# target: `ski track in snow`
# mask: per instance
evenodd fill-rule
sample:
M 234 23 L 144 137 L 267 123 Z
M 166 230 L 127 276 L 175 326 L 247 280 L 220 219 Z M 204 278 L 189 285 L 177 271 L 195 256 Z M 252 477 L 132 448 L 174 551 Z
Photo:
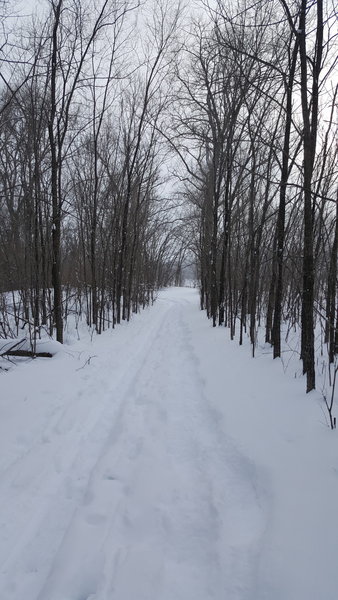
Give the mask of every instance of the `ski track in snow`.
M 217 412 L 209 405 L 204 383 L 191 340 L 190 312 L 196 309 L 196 296 L 191 289 L 180 295 L 174 290 L 163 296 L 152 310 L 152 318 L 145 320 L 121 355 L 113 360 L 110 354 L 101 359 L 104 370 L 87 368 L 80 372 L 77 394 L 51 415 L 42 435 L 25 439 L 25 452 L 13 458 L 1 477 L 0 494 L 4 504 L 1 509 L 0 586 L 6 600 L 254 600 L 260 541 L 264 534 L 265 519 L 256 487 L 258 479 L 253 466 L 236 448 L 223 430 Z

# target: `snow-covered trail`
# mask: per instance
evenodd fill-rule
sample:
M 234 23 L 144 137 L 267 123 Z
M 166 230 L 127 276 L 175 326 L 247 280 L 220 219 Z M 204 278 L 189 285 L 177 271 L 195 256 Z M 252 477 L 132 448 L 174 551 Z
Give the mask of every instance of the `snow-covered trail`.
M 49 386 L 44 382 L 47 400 L 51 389 L 58 400 L 32 433 L 26 432 L 20 453 L 17 439 L 25 435 L 19 431 L 11 445 L 12 450 L 1 476 L 0 496 L 4 504 L 1 510 L 0 585 L 3 600 L 190 600 L 246 600 L 255 598 L 256 573 L 261 541 L 265 525 L 254 466 L 236 448 L 223 430 L 219 416 L 207 399 L 203 372 L 191 340 L 197 297 L 194 290 L 172 290 L 164 293 L 146 317 L 116 332 L 116 338 L 107 335 L 90 364 L 76 372 L 62 359 L 58 368 L 49 364 Z M 60 364 L 65 368 L 64 378 L 73 378 L 68 387 L 60 379 Z
M 253 361 L 249 349 L 230 341 L 225 328 L 213 328 L 198 308 L 198 291 L 188 288 L 164 289 L 155 305 L 116 329 L 90 339 L 87 330 L 75 341 L 70 330 L 66 346 L 52 359 L 24 360 L 8 373 L 0 372 L 0 600 L 320 600 L 337 600 L 338 520 L 337 436 L 327 428 L 320 391 L 306 396 L 300 364 L 295 353 L 287 348 L 281 361 L 271 361 L 271 349 L 260 343 Z

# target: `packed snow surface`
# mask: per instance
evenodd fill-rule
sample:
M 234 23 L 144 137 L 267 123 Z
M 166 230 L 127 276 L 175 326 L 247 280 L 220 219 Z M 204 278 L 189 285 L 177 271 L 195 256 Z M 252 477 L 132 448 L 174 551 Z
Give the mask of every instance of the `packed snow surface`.
M 251 359 L 249 350 L 229 341 L 227 329 L 213 329 L 198 307 L 198 292 L 192 288 L 175 288 L 163 291 L 154 306 L 133 318 L 132 322 L 96 337 L 74 340 L 69 333 L 67 345 L 52 359 L 23 360 L 8 373 L 1 372 L 0 423 L 0 599 L 10 600 L 338 600 L 338 454 L 337 433 L 328 430 L 320 392 L 306 396 L 298 362 L 291 357 L 286 374 L 281 361 L 272 361 L 266 347 L 257 348 L 257 358 Z

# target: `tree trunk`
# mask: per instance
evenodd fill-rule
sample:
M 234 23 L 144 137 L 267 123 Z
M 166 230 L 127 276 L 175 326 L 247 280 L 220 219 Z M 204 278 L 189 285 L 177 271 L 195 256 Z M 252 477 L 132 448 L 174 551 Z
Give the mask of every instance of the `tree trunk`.
M 62 0 L 59 1 L 55 8 L 53 4 L 54 18 L 54 23 L 52 37 L 52 53 L 51 76 L 51 98 L 50 119 L 48 128 L 51 154 L 51 184 L 52 206 L 52 284 L 54 291 L 54 322 L 56 329 L 57 341 L 63 344 L 62 296 L 61 277 L 61 210 L 59 194 L 60 194 L 60 165 L 59 163 L 60 157 L 57 156 L 57 142 L 54 129 L 56 114 L 56 88 L 57 66 L 57 54 L 58 42 L 57 37 L 62 5 Z

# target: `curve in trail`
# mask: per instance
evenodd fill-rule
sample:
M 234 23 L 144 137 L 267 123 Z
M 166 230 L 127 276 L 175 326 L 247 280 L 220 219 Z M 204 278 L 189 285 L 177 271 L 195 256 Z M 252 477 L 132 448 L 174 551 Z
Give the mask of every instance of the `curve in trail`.
M 256 564 L 264 521 L 256 493 L 254 467 L 237 450 L 222 430 L 217 414 L 211 408 L 205 395 L 203 376 L 191 343 L 189 315 L 195 308 L 196 296 L 189 291 L 184 293 L 173 290 L 164 294 L 160 300 L 161 315 L 150 338 L 139 344 L 142 351 L 127 364 L 128 384 L 123 378 L 112 393 L 119 398 L 119 410 L 100 456 L 91 471 L 83 500 L 77 507 L 53 562 L 50 572 L 38 600 L 220 600 L 224 598 L 239 600 L 254 598 Z

